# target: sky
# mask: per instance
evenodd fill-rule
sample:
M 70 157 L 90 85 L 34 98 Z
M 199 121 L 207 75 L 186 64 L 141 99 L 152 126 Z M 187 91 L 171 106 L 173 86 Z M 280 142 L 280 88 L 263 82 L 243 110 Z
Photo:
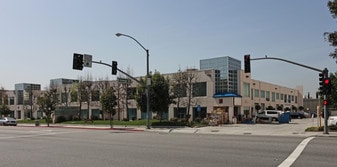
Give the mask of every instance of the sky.
M 118 61 L 118 68 L 124 71 L 129 71 L 132 76 L 144 76 L 146 72 L 146 52 L 131 38 L 114 36 L 117 32 L 129 35 L 138 40 L 150 53 L 149 59 L 150 71 L 157 71 L 163 74 L 176 72 L 180 69 L 193 68 L 199 68 L 199 63 L 201 59 L 229 56 L 240 60 L 243 68 L 243 58 L 245 54 L 251 54 L 251 59 L 266 57 L 277 57 L 319 69 L 327 68 L 331 72 L 336 73 L 336 62 L 329 55 L 334 49 L 324 38 L 324 32 L 332 32 L 337 30 L 336 21 L 331 15 L 327 6 L 327 0 L 234 0 L 85 0 L 0 0 L 0 86 L 11 91 L 16 83 L 38 83 L 43 88 L 49 85 L 50 79 L 63 78 L 76 79 L 90 75 L 94 80 L 100 78 L 108 78 L 114 80 L 117 76 L 111 75 L 111 68 L 98 64 L 93 64 L 92 68 L 85 68 L 81 71 L 72 69 L 73 53 L 89 54 L 93 56 L 93 61 L 101 61 L 109 64 L 113 61 Z M 251 62 L 251 78 L 292 88 L 302 84 L 305 94 L 310 93 L 313 97 L 319 86 L 318 72 L 281 61 L 269 60 L 256 60 Z

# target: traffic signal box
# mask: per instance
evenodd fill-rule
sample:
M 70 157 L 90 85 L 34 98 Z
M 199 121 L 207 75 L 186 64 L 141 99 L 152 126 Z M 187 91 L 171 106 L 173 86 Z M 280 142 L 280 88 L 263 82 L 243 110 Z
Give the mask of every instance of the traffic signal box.
M 83 68 L 83 55 L 81 54 L 74 53 L 73 56 L 73 69 L 78 70 L 82 70 Z
M 117 61 L 112 61 L 112 75 L 116 75 L 117 73 Z
M 244 72 L 246 73 L 250 73 L 251 72 L 250 61 L 250 55 L 244 55 Z
M 322 72 L 320 73 L 319 74 L 319 91 L 321 95 L 324 95 L 324 91 L 325 93 L 324 88 L 324 81 L 325 77 L 323 72 Z

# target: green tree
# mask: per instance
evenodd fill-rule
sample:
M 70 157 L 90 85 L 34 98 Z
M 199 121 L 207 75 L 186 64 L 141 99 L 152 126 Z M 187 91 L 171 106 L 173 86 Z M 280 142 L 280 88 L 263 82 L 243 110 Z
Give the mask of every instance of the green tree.
M 113 117 L 116 113 L 115 107 L 117 103 L 117 101 L 116 103 L 117 97 L 115 95 L 115 89 L 114 91 L 113 87 L 109 87 L 106 91 L 102 93 L 100 100 L 102 107 L 103 112 L 108 112 L 110 116 L 110 126 L 112 129 L 112 115 Z
M 336 59 L 336 64 L 337 62 L 337 47 L 336 49 L 337 45 L 337 31 L 333 31 L 335 32 L 325 32 L 324 34 L 326 38 L 330 43 L 330 45 L 334 47 L 335 49 L 334 51 L 330 53 L 330 57 L 333 57 L 331 58 Z M 332 15 L 332 16 L 334 19 L 337 18 L 337 0 L 332 0 L 328 1 L 327 5 Z
M 4 103 L 0 105 L 0 115 L 6 116 L 10 115 L 12 111 L 10 110 L 8 106 Z
M 55 111 L 57 102 L 57 99 L 54 98 L 56 94 L 56 89 L 48 89 L 43 95 L 43 96 L 38 97 L 37 102 L 37 103 L 39 106 L 40 110 L 41 110 L 45 113 L 46 117 L 46 121 L 49 128 L 50 117 L 53 111 Z
M 0 116 L 2 115 L 4 116 L 8 116 L 11 112 L 8 106 L 8 94 L 7 96 L 6 91 L 2 86 L 0 89 Z
M 163 112 L 168 111 L 168 108 L 171 103 L 173 103 L 172 97 L 169 93 L 169 87 L 170 89 L 169 80 L 162 75 L 158 72 L 157 71 L 151 76 L 150 76 L 152 79 L 149 92 L 150 102 L 150 110 L 153 112 L 157 113 L 161 121 L 162 115 L 163 117 Z M 137 86 L 137 92 L 138 92 L 136 97 L 137 105 L 142 111 L 146 111 L 146 104 L 145 87 L 142 85 L 146 85 L 144 84 Z M 145 83 L 145 79 L 141 78 L 140 82 Z

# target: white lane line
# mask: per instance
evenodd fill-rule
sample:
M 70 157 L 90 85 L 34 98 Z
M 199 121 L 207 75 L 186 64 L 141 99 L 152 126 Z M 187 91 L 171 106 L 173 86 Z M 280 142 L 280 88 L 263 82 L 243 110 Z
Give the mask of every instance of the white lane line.
M 69 132 L 58 132 L 48 133 L 36 134 L 26 135 L 14 136 L 10 136 L 0 137 L 0 140 L 7 139 L 12 139 L 25 138 L 29 138 L 41 136 L 56 135 L 61 134 L 72 133 L 81 132 L 85 132 L 83 131 L 73 131 Z
M 311 137 L 304 139 L 296 148 L 287 158 L 287 159 L 284 160 L 278 167 L 290 167 L 296 160 L 300 155 L 304 149 L 311 140 L 315 138 L 316 137 Z

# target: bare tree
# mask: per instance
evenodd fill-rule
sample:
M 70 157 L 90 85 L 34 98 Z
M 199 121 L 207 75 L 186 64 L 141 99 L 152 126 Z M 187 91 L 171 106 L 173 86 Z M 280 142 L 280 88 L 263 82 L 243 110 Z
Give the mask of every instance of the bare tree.
M 99 78 L 97 83 L 96 86 L 99 91 L 102 97 L 102 94 L 106 94 L 106 93 L 109 89 L 111 86 L 110 82 L 107 80 L 109 80 L 107 76 L 106 79 L 100 78 Z M 103 110 L 102 114 L 102 118 L 105 120 L 106 119 L 105 115 L 105 111 L 102 109 Z M 103 108 L 103 106 L 100 107 Z
M 190 112 L 193 95 L 193 92 L 198 90 L 196 89 L 199 89 L 193 86 L 197 81 L 198 77 L 196 71 L 197 70 L 192 69 L 188 69 L 186 70 L 187 76 L 187 94 L 188 98 L 187 101 L 188 99 L 187 106 L 187 113 L 186 120 L 189 120 L 191 115 Z

